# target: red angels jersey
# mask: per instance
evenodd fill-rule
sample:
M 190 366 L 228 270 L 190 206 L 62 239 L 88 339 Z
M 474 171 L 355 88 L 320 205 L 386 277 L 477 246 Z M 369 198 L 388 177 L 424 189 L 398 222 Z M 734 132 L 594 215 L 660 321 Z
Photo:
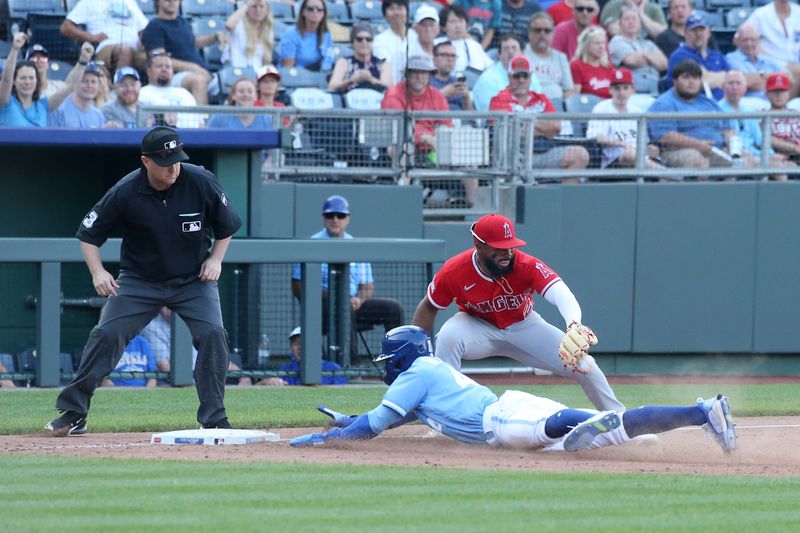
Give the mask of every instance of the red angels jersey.
M 486 275 L 478 269 L 475 249 L 468 249 L 448 260 L 436 274 L 427 289 L 427 296 L 432 305 L 440 309 L 445 309 L 455 300 L 460 310 L 488 322 L 501 329 L 523 320 L 533 311 L 534 303 L 532 298 L 534 291 L 544 295 L 550 287 L 562 278 L 542 261 L 518 250 L 515 253 L 513 272 L 497 280 Z

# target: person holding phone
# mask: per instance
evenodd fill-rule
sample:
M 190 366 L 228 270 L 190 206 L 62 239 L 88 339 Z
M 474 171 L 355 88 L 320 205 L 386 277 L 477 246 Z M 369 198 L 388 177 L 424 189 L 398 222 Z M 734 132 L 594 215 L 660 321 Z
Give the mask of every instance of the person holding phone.
M 430 85 L 440 90 L 446 97 L 450 111 L 470 111 L 474 109 L 471 97 L 464 73 L 460 71 L 454 72 L 456 60 L 456 51 L 454 45 L 448 41 L 444 41 L 434 46 L 434 64 L 436 70 L 430 81 Z

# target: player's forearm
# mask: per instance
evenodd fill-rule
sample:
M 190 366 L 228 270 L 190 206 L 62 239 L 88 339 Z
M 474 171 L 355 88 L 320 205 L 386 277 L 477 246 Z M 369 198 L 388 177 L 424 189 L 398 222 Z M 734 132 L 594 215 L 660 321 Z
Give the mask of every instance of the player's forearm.
M 412 319 L 412 324 L 419 327 L 432 334 L 437 310 L 430 302 L 426 295 L 418 305 Z
M 574 295 L 568 287 L 562 280 L 554 284 L 545 292 L 544 296 L 547 301 L 557 307 L 565 322 L 568 325 L 573 322 L 581 323 L 582 317 L 582 311 L 578 302 Z

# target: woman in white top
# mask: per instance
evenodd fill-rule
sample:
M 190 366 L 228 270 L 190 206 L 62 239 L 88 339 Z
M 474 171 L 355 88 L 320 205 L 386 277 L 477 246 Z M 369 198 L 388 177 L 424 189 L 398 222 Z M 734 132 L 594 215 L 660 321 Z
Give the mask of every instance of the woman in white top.
M 436 44 L 445 41 L 450 41 L 456 49 L 456 63 L 453 71 L 463 71 L 468 67 L 482 72 L 494 63 L 485 51 L 479 42 L 474 39 L 467 31 L 467 14 L 463 7 L 456 5 L 451 5 L 442 9 L 440 16 L 446 35 L 435 40 Z
M 251 67 L 256 70 L 265 65 L 271 64 L 274 45 L 273 26 L 273 17 L 268 0 L 248 0 L 228 18 L 225 25 L 231 35 L 223 56 L 223 62 L 238 68 Z

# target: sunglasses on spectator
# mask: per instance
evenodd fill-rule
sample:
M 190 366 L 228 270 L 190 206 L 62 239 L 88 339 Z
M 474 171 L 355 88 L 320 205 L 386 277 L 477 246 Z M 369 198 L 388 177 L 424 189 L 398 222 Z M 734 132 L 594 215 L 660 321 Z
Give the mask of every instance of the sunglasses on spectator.
M 573 9 L 577 12 L 581 12 L 590 13 L 595 11 L 595 8 L 590 6 L 578 6 Z
M 330 220 L 335 218 L 340 220 L 345 218 L 349 215 L 342 213 L 326 213 L 322 216 L 324 216 L 324 218 Z
M 158 156 L 161 158 L 166 158 L 176 153 L 183 153 L 183 144 L 181 143 L 174 148 L 168 149 L 163 149 L 156 151 L 146 152 L 141 153 L 147 156 Z
M 324 12 L 324 7 L 318 6 L 306 6 L 305 10 L 312 12 Z
M 540 33 L 548 34 L 552 32 L 552 28 L 532 28 L 530 32 L 542 34 Z
M 442 57 L 446 58 L 453 59 L 457 57 L 456 54 L 444 53 L 437 53 L 436 56 L 438 57 Z
M 526 79 L 530 77 L 530 73 L 524 72 L 518 72 L 511 75 L 512 78 L 517 80 L 522 79 Z
M 373 38 L 369 36 L 358 36 L 354 38 L 354 41 L 359 42 L 372 42 L 373 40 Z

